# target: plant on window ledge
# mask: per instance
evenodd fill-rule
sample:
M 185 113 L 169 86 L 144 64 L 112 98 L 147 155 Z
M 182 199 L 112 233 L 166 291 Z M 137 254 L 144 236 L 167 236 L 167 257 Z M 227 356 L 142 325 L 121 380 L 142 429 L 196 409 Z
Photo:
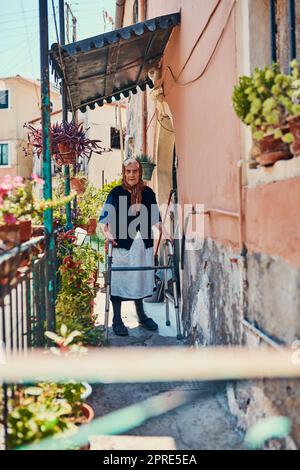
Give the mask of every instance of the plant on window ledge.
M 293 136 L 290 131 L 289 118 L 300 114 L 300 106 L 297 99 L 300 90 L 299 75 L 299 71 L 297 61 L 292 61 L 291 64 L 292 69 L 290 74 L 285 74 L 281 72 L 278 64 L 273 64 L 262 69 L 256 68 L 250 77 L 246 76 L 240 77 L 238 85 L 235 86 L 232 98 L 234 109 L 237 115 L 245 124 L 251 128 L 253 139 L 259 150 L 258 160 L 261 165 L 267 165 L 272 164 L 280 159 L 286 159 L 292 157 L 289 146 L 293 141 Z

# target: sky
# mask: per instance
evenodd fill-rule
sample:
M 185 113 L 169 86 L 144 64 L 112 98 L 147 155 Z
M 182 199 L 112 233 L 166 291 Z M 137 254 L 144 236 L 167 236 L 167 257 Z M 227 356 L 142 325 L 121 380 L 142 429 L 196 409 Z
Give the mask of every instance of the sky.
M 40 79 L 40 73 L 39 56 L 40 52 L 39 45 L 39 0 L 0 0 L 0 78 L 14 76 L 18 74 L 27 78 Z M 115 0 L 79 0 L 68 2 L 74 14 L 77 18 L 77 41 L 103 33 L 105 30 L 105 24 L 103 18 L 103 10 L 114 19 L 115 15 Z M 52 3 L 53 2 L 56 14 L 57 24 L 59 31 L 58 0 L 48 0 L 49 30 L 49 48 L 53 42 L 57 42 L 54 17 Z M 106 32 L 112 29 L 111 23 L 107 23 L 106 28 Z

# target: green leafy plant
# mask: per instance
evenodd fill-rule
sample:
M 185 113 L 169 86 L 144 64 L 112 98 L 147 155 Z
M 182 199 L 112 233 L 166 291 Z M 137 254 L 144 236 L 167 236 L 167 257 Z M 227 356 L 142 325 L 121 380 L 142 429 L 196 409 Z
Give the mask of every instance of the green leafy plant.
M 76 425 L 64 418 L 73 411 L 71 407 L 65 400 L 52 400 L 50 404 L 37 401 L 31 401 L 15 408 L 8 414 L 8 449 L 16 448 L 22 445 L 31 443 L 52 435 L 65 431 L 76 432 L 77 430 Z
M 63 258 L 62 263 L 59 269 L 61 277 L 61 288 L 57 298 L 56 309 L 58 327 L 65 323 L 68 329 L 77 329 L 82 331 L 82 340 L 83 344 L 99 345 L 101 341 L 99 334 L 94 325 L 91 313 L 91 307 L 97 291 L 95 284 L 94 274 L 97 269 L 97 265 L 99 258 L 99 254 L 90 245 L 73 246 L 72 253 Z
M 109 194 L 113 188 L 122 184 L 122 179 L 119 179 L 115 180 L 102 186 L 102 187 L 99 193 L 99 199 L 101 206 L 103 206 Z
M 77 202 L 77 216 L 73 223 L 80 225 L 87 225 L 91 219 L 95 218 L 98 220 L 100 213 L 102 204 L 101 189 L 97 188 L 91 183 L 89 183 L 86 188 L 84 194 L 78 197 Z
M 250 77 L 244 76 L 240 77 L 239 82 L 234 88 L 232 98 L 234 110 L 238 116 L 246 125 L 251 127 L 252 133 L 255 140 L 260 140 L 267 135 L 273 134 L 275 138 L 281 138 L 284 142 L 289 143 L 293 140 L 292 134 L 287 131 L 287 117 L 300 114 L 300 106 L 297 102 L 300 88 L 299 73 L 299 69 L 297 61 L 291 61 L 291 74 L 286 74 L 282 73 L 278 64 L 273 64 L 262 69 L 256 68 Z

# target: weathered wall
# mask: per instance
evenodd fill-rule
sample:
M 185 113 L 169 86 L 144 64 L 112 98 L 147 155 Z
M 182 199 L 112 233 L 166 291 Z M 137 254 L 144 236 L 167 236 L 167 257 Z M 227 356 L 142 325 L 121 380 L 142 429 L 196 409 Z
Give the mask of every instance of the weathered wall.
M 235 255 L 231 250 L 227 249 L 211 240 L 206 238 L 201 249 L 196 251 L 186 251 L 184 269 L 186 274 L 183 289 L 184 306 L 183 311 L 183 320 L 185 332 L 191 343 L 209 345 L 232 344 L 240 344 L 242 337 L 240 305 L 239 274 L 239 269 L 237 264 L 230 260 Z
M 181 10 L 181 24 L 172 34 L 163 57 L 162 66 L 164 99 L 172 119 L 178 163 L 178 189 L 180 204 L 204 203 L 206 207 L 238 211 L 238 192 L 237 165 L 240 159 L 246 160 L 249 141 L 232 109 L 231 97 L 238 75 L 248 73 L 256 66 L 262 66 L 270 60 L 269 12 L 267 0 L 238 0 L 234 13 L 230 17 L 219 44 L 204 74 L 199 76 L 206 66 L 227 19 L 232 2 L 225 0 L 221 2 L 208 28 L 197 45 L 184 70 L 180 73 L 208 18 L 217 2 L 212 0 L 207 2 L 173 0 L 162 2 L 148 0 L 148 18 Z M 237 219 L 217 214 L 205 218 L 205 237 L 202 248 L 196 251 L 186 252 L 182 283 L 183 322 L 186 335 L 190 342 L 197 345 L 242 344 L 258 346 L 259 340 L 242 325 L 243 317 L 276 340 L 290 344 L 300 335 L 299 309 L 300 277 L 300 227 L 297 213 L 300 201 L 299 176 L 268 184 L 256 184 L 248 187 L 246 178 L 243 192 L 244 228 L 245 243 L 247 248 L 247 275 L 248 287 L 244 292 L 244 312 L 241 307 L 242 301 L 240 261 L 236 262 L 238 247 L 238 226 Z M 278 413 L 287 414 L 293 419 L 293 438 L 300 445 L 298 409 L 299 401 L 299 384 L 280 381 L 242 382 L 229 395 L 230 408 L 239 418 L 240 425 L 246 428 L 261 417 Z M 152 103 L 149 104 L 147 146 L 155 150 L 157 159 L 163 158 L 153 184 L 160 193 L 160 167 L 162 181 L 167 174 L 166 167 L 170 161 L 170 152 L 159 153 L 160 123 L 153 124 Z M 179 82 L 175 83 L 166 67 L 171 68 Z M 292 440 L 286 440 L 285 447 L 293 446 Z

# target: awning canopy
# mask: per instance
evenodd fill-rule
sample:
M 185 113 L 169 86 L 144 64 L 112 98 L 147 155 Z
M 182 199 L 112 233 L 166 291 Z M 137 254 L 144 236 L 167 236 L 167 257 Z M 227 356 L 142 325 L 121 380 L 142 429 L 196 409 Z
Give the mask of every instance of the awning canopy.
M 119 100 L 123 96 L 128 97 L 130 91 L 135 94 L 138 86 L 141 90 L 146 90 L 146 85 L 154 87 L 148 76 L 148 70 L 157 64 L 162 56 L 173 27 L 180 23 L 180 14 L 176 13 L 159 17 L 83 40 L 59 47 L 57 43 L 52 45 L 50 55 L 53 69 L 57 79 L 63 77 L 63 69 L 69 90 L 67 94 L 68 108 L 85 112 L 88 105 L 93 110 L 96 104 L 100 106 L 104 105 L 104 100 L 109 103 L 114 99 Z

